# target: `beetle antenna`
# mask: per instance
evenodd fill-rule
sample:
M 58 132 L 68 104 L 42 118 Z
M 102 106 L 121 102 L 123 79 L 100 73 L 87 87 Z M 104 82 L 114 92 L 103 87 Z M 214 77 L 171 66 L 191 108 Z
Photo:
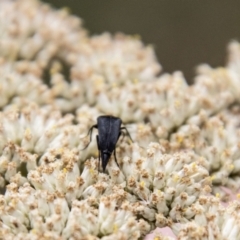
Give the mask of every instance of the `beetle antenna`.
M 119 135 L 119 139 L 122 135 L 121 142 L 119 143 L 122 143 L 126 135 L 126 133 L 122 131 L 120 131 Z
M 88 132 L 86 136 L 79 138 L 81 139 L 85 138 L 92 132 L 93 128 L 97 128 L 97 125 L 93 125 L 88 131 Z
M 117 161 L 116 154 L 116 150 L 114 148 L 114 158 L 116 163 L 118 167 L 119 168 L 120 168 L 118 162 Z
M 81 150 L 81 151 L 86 149 L 88 147 L 92 140 L 92 134 L 93 128 L 97 128 L 97 125 L 93 125 L 89 130 L 88 133 L 84 138 L 88 136 L 89 134 L 90 136 L 90 140 L 88 144 L 82 149 Z
M 100 164 L 101 156 L 101 152 L 99 146 L 99 138 L 97 134 L 96 138 L 98 150 L 99 155 L 98 153 L 98 175 L 100 171 Z
M 98 165 L 98 175 L 100 171 L 100 158 L 101 158 L 100 154 L 101 154 L 99 150 L 99 154 Z
M 130 134 L 127 129 L 126 127 L 122 127 L 119 129 L 124 130 L 125 130 L 132 143 L 133 143 L 133 141 Z M 123 134 L 125 135 L 124 131 Z

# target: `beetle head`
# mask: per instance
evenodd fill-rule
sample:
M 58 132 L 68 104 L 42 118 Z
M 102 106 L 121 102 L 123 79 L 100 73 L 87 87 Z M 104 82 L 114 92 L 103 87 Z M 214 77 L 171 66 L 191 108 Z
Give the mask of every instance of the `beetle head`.
M 101 155 L 102 159 L 100 160 L 102 160 L 102 164 L 103 172 L 105 172 L 106 167 L 111 156 L 111 154 L 103 152 Z

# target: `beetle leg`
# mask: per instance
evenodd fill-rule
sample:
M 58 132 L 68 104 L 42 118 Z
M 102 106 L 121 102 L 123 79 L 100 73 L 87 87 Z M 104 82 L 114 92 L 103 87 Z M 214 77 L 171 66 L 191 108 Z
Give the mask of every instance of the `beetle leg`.
M 119 168 L 120 168 L 118 162 L 117 163 L 116 153 L 116 149 L 114 149 L 114 158 L 116 163 Z M 124 133 L 126 132 L 120 131 L 119 133 L 118 140 L 123 133 L 123 138 L 124 138 L 126 134 Z
M 132 138 L 131 138 L 130 134 L 127 129 L 126 127 L 122 127 L 119 129 L 124 130 L 126 130 L 126 132 L 131 141 L 133 142 Z M 121 131 L 121 133 L 124 133 L 125 135 L 125 133 Z
M 115 161 L 118 167 L 120 168 L 118 162 L 117 163 L 116 152 L 114 148 L 114 155 Z
M 99 154 L 98 159 L 99 157 L 98 162 L 98 174 L 100 171 L 100 162 L 101 156 L 101 152 L 99 150 Z
M 91 142 L 92 138 L 92 134 L 93 128 L 97 128 L 97 125 L 93 125 L 89 130 L 87 136 L 90 135 L 90 140 L 88 144 L 82 149 L 80 150 L 83 150 L 87 148 Z
M 100 165 L 101 153 L 99 147 L 99 138 L 97 134 L 96 138 L 98 150 L 99 153 L 98 158 L 98 174 L 100 170 Z
M 123 137 L 121 139 L 120 144 L 123 142 L 124 138 L 126 135 L 127 134 L 123 131 L 120 131 L 118 139 L 119 139 L 122 134 Z

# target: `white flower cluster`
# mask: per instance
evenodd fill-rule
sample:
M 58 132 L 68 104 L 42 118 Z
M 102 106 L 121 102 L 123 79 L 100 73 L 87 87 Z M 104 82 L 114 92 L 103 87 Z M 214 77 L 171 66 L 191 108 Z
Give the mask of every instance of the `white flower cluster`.
M 10 110 L 2 112 L 2 150 L 1 161 L 2 189 L 6 183 L 7 190 L 2 200 L 7 201 L 8 191 L 13 186 L 15 190 L 22 189 L 26 186 L 30 187 L 29 182 L 34 188 L 30 188 L 43 196 L 57 193 L 67 203 L 71 210 L 74 209 L 73 201 L 80 199 L 87 199 L 81 204 L 88 209 L 87 200 L 94 197 L 100 208 L 99 200 L 103 196 L 110 196 L 115 192 L 116 204 L 114 208 L 122 209 L 128 201 L 127 208 L 131 217 L 140 215 L 140 220 L 129 220 L 138 230 L 132 231 L 133 236 L 128 231 L 125 239 L 137 239 L 142 233 L 146 234 L 151 228 L 142 219 L 148 219 L 152 226 L 164 224 L 157 222 L 156 213 L 164 214 L 164 220 L 168 215 L 174 220 L 181 221 L 182 211 L 196 201 L 201 193 L 209 192 L 211 183 L 206 169 L 207 163 L 203 158 L 198 158 L 191 152 L 172 155 L 166 155 L 160 145 L 156 143 L 151 143 L 146 151 L 137 144 L 130 145 L 123 141 L 118 150 L 119 163 L 122 170 L 120 170 L 112 159 L 108 165 L 109 177 L 104 174 L 97 174 L 98 164 L 97 158 L 85 162 L 82 170 L 81 163 L 85 152 L 78 153 L 81 139 L 76 140 L 80 133 L 77 129 L 89 124 L 86 119 L 92 118 L 94 111 L 83 118 L 80 113 L 84 113 L 88 108 L 79 109 L 78 114 L 79 125 L 71 125 L 73 117 L 69 114 L 62 118 L 60 113 L 49 108 L 40 108 L 35 105 L 30 105 L 20 111 Z M 30 219 L 31 226 L 25 225 L 9 232 L 16 234 L 17 231 L 26 233 L 30 229 L 39 235 L 45 233 L 53 238 L 59 234 L 64 238 L 68 239 L 78 221 L 71 217 L 71 211 L 67 220 L 71 223 L 59 221 L 62 227 L 66 225 L 66 231 L 49 229 L 46 221 L 35 227 L 35 220 Z M 136 131 L 135 139 L 150 135 L 149 131 L 147 127 L 132 125 Z M 107 231 L 99 232 L 95 225 L 94 229 L 81 233 L 82 229 L 78 234 L 109 235 Z M 146 230 L 139 232 L 145 225 Z M 31 195 L 36 195 L 33 191 L 29 191 Z M 81 211 L 78 216 L 83 216 Z M 118 213 L 113 213 L 112 218 Z M 44 147 L 38 147 L 45 143 Z M 52 214 L 49 221 L 52 222 Z M 148 130 L 141 132 L 144 128 Z M 41 216 L 46 219 L 48 216 Z M 119 236 L 127 231 L 123 231 Z
M 232 70 L 213 70 L 207 67 L 198 68 L 201 73 L 196 82 L 193 86 L 188 86 L 181 73 L 155 78 L 161 66 L 156 61 L 153 51 L 149 47 L 144 48 L 140 40 L 122 35 L 116 35 L 113 39 L 108 33 L 100 36 L 88 37 L 80 25 L 81 21 L 68 15 L 63 11 L 52 11 L 47 7 L 35 1 L 20 1 L 11 4 L 6 0 L 1 3 L 7 10 L 2 13 L 2 19 L 7 18 L 6 12 L 11 11 L 17 7 L 21 18 L 25 25 L 21 28 L 23 32 L 17 33 L 22 42 L 17 48 L 15 55 L 23 59 L 14 63 L 8 63 L 4 68 L 10 69 L 11 74 L 5 74 L 3 78 L 5 82 L 6 96 L 2 95 L 2 105 L 10 102 L 18 105 L 20 98 L 23 102 L 23 96 L 28 96 L 27 99 L 42 104 L 52 104 L 63 111 L 68 112 L 74 110 L 82 103 L 97 104 L 97 108 L 106 114 L 111 114 L 121 117 L 124 122 L 149 120 L 158 137 L 167 137 L 172 129 L 179 126 L 188 118 L 204 109 L 211 114 L 228 105 L 238 98 L 238 80 Z M 32 41 L 36 41 L 35 38 L 40 38 L 40 50 L 33 50 L 35 43 L 26 47 L 35 53 L 32 58 L 20 54 L 20 49 L 24 48 L 24 44 L 28 45 Z M 8 25 L 2 24 L 1 28 L 4 33 L 6 44 L 19 44 L 19 39 L 13 36 Z M 30 86 L 21 88 L 17 87 L 11 88 L 8 80 L 10 75 L 18 75 L 14 79 L 18 79 L 28 86 L 30 81 Z M 45 71 L 49 72 L 49 79 L 50 89 L 40 80 Z M 64 65 L 68 65 L 69 76 L 65 76 L 62 72 Z M 15 48 L 5 47 L 6 54 L 11 55 L 9 51 Z M 31 25 L 33 11 L 38 14 Z M 9 22 L 15 27 L 15 21 L 9 17 Z M 20 86 L 13 79 L 13 86 Z M 41 56 L 49 56 L 41 62 Z M 55 20 L 48 24 L 48 19 Z M 55 47 L 54 51 L 48 45 Z M 32 13 L 25 14 L 28 10 Z M 10 94 L 8 89 L 12 89 Z M 38 31 L 39 27 L 43 30 Z M 36 73 L 37 68 L 40 72 Z
M 16 63 L 9 62 L 5 59 L 2 59 L 0 55 L 0 79 L 1 83 L 0 88 L 0 108 L 7 109 L 15 107 L 22 108 L 26 103 L 34 102 L 40 105 L 51 104 L 53 100 L 53 96 L 51 92 L 46 85 L 42 83 L 42 81 L 38 72 L 38 65 L 34 62 L 30 63 L 20 63 L 16 62 Z M 18 69 L 20 65 L 24 66 L 26 72 L 25 74 L 21 73 Z M 1 47 L 1 39 L 0 41 L 0 49 Z
M 63 194 L 56 191 L 53 194 L 45 190 L 36 190 L 26 183 L 18 189 L 16 184 L 12 183 L 8 185 L 6 193 L 0 198 L 1 205 L 0 209 L 1 215 L 0 232 L 0 236 L 6 239 L 50 239 L 99 239 L 97 236 L 107 236 L 100 239 L 137 239 L 143 234 L 150 231 L 150 226 L 143 220 L 137 221 L 132 212 L 128 210 L 129 203 L 126 202 L 123 206 L 116 211 L 115 209 L 117 202 L 118 196 L 113 194 L 107 197 L 101 197 L 99 201 L 93 197 L 86 200 L 74 200 L 70 208 Z
M 0 76 L 6 81 L 4 86 L 7 91 L 2 98 L 1 106 L 15 99 L 18 103 L 19 97 L 31 95 L 27 98 L 33 100 L 41 104 L 54 104 L 63 111 L 68 112 L 76 109 L 81 103 L 88 102 L 91 104 L 96 103 L 96 97 L 102 89 L 107 90 L 112 86 L 122 84 L 126 81 L 144 80 L 150 80 L 156 76 L 162 68 L 156 60 L 154 50 L 150 47 L 145 47 L 139 39 L 119 34 L 113 37 L 108 34 L 104 34 L 99 36 L 88 37 L 85 30 L 81 27 L 81 19 L 68 15 L 66 10 L 54 11 L 50 7 L 35 0 L 20 0 L 16 2 L 5 0 L 0 2 L 0 28 L 1 36 L 0 45 L 2 66 L 5 70 L 5 74 Z M 64 75 L 64 68 L 68 73 Z M 12 83 L 7 80 L 13 78 Z M 45 75 L 44 81 L 40 78 Z M 15 76 L 20 81 L 15 81 Z M 7 64 L 4 60 L 8 60 Z
M 233 71 L 229 69 L 212 69 L 206 65 L 199 67 L 199 74 L 196 79 L 196 83 L 192 86 L 188 86 L 185 79 L 180 72 L 176 72 L 172 75 L 166 74 L 160 77 L 147 82 L 128 82 L 122 86 L 117 86 L 108 91 L 102 89 L 101 93 L 97 95 L 97 107 L 103 112 L 107 114 L 119 115 L 124 121 L 134 121 L 145 120 L 149 121 L 156 134 L 160 138 L 167 138 L 173 129 L 180 126 L 188 119 L 203 110 L 205 110 L 207 116 L 214 114 L 227 107 L 235 101 L 239 99 L 239 79 Z
M 81 43 L 86 37 L 86 31 L 81 26 L 81 20 L 78 18 L 67 14 L 66 10 L 54 11 L 47 4 L 43 4 L 35 0 L 25 0 L 13 1 L 3 0 L 0 4 L 0 10 L 1 52 L 1 56 L 9 60 L 10 62 L 18 59 L 22 59 L 30 62 L 33 60 L 37 63 L 39 67 L 45 67 L 53 57 L 63 53 L 65 51 L 72 48 L 71 43 L 76 42 Z M 23 72 L 28 71 L 28 69 L 24 69 Z
M 112 91 L 119 86 L 122 86 L 129 82 L 150 80 L 156 76 L 161 67 L 155 60 L 155 56 L 152 49 L 149 47 L 145 48 L 140 40 L 120 34 L 112 37 L 108 34 L 103 34 L 103 35 L 91 37 L 83 44 L 77 45 L 74 52 L 67 52 L 64 56 L 67 62 L 72 65 L 70 72 L 70 83 L 67 82 L 66 76 L 60 73 L 58 67 L 53 68 L 51 78 L 52 91 L 56 99 L 54 101 L 59 108 L 64 111 L 70 111 L 76 109 L 79 104 L 86 102 L 92 105 L 98 102 L 102 92 Z
M 96 146 L 96 142 L 94 139 L 86 150 L 80 151 L 89 143 L 89 138 L 85 138 L 87 131 L 99 114 L 95 109 L 84 106 L 78 109 L 76 119 L 77 125 L 73 124 L 74 116 L 70 114 L 64 116 L 57 110 L 50 106 L 40 108 L 35 104 L 29 104 L 19 111 L 15 108 L 10 108 L 2 112 L 0 122 L 1 129 L 0 134 L 0 172 L 1 178 L 0 185 L 3 189 L 5 182 L 14 182 L 21 186 L 26 181 L 24 172 L 36 169 L 38 165 L 54 162 L 57 157 L 61 155 L 63 163 L 69 161 L 73 158 L 76 164 L 81 164 L 89 155 L 97 155 Z M 145 146 L 148 140 L 153 139 L 152 133 L 148 126 L 132 124 L 130 128 L 132 133 L 134 129 L 133 139 L 141 144 Z
M 218 198 L 211 196 L 203 196 L 199 198 L 198 203 L 193 204 L 191 209 L 189 208 L 184 214 L 194 216 L 192 221 L 184 224 L 175 224 L 173 227 L 176 232 L 177 232 L 179 240 L 188 240 L 201 239 L 205 240 L 216 239 L 222 240 L 233 239 L 240 239 L 240 229 L 239 225 L 240 215 L 240 204 L 238 201 L 232 202 L 229 206 L 225 208 L 220 204 L 220 200 Z
M 60 130 L 66 126 L 68 126 L 72 123 L 73 117 L 72 115 L 65 115 L 63 118 L 60 111 L 55 110 L 50 106 L 43 108 L 39 108 L 39 106 L 35 104 L 31 104 L 24 107 L 20 112 L 16 109 L 1 112 L 1 117 L 0 121 L 1 127 L 1 139 L 0 146 L 1 152 L 7 143 L 11 142 L 20 146 L 26 151 L 38 153 L 44 152 L 54 138 L 59 134 Z
M 168 226 L 175 230 L 180 240 L 193 239 L 239 239 L 239 204 L 235 202 L 226 208 L 220 206 L 220 199 L 210 195 L 212 190 L 219 197 L 222 189 L 217 185 L 224 184 L 237 192 L 240 182 L 240 147 L 239 136 L 240 108 L 238 104 L 240 100 L 240 44 L 233 41 L 229 46 L 229 61 L 226 68 L 213 69 L 207 65 L 200 66 L 194 84 L 189 86 L 180 71 L 158 77 L 161 67 L 156 60 L 154 52 L 150 46 L 146 46 L 136 37 L 119 34 L 112 36 L 107 33 L 97 36 L 88 36 L 79 18 L 69 15 L 65 9 L 57 11 L 36 0 L 1 0 L 0 5 L 0 194 L 0 239 L 90 239 L 140 239 L 155 227 Z M 98 115 L 111 114 L 121 118 L 130 132 L 133 142 L 126 136 L 120 137 L 116 150 L 116 154 L 119 167 L 112 156 L 107 166 L 107 174 L 98 173 L 99 167 L 95 130 L 90 138 L 86 136 L 90 127 L 95 124 Z M 172 239 L 159 235 L 158 239 Z
M 240 171 L 239 159 L 240 157 L 240 144 L 239 140 L 240 132 L 239 126 L 240 112 L 239 106 L 235 105 L 231 109 L 223 110 L 216 115 L 209 118 L 204 110 L 199 114 L 189 119 L 186 125 L 181 126 L 176 133 L 172 134 L 169 142 L 164 144 L 168 146 L 168 150 L 174 152 L 183 149 L 191 149 L 198 155 L 207 159 L 209 163 L 208 170 L 210 173 L 213 184 L 221 184 L 229 187 L 233 190 L 237 191 L 239 187 L 239 179 L 238 175 Z M 221 193 L 221 189 L 217 188 L 215 192 L 220 191 Z
M 18 174 L 16 178 L 12 179 L 13 176 L 19 172 L 29 171 L 36 168 L 37 166 L 38 157 L 51 147 L 51 143 L 54 144 L 53 140 L 59 135 L 61 129 L 71 124 L 73 117 L 69 115 L 62 117 L 60 112 L 55 110 L 50 106 L 43 108 L 39 108 L 38 105 L 30 104 L 29 106 L 25 106 L 20 112 L 18 110 L 14 109 L 1 112 L 0 127 L 1 125 L 0 138 L 0 165 L 1 187 L 4 187 L 6 179 L 7 182 L 16 181 L 21 185 L 25 182 L 24 177 Z
M 163 214 L 165 216 L 169 216 L 174 220 L 181 221 L 182 217 L 182 211 L 198 199 L 199 195 L 207 193 L 211 191 L 211 180 L 208 176 L 208 172 L 206 169 L 208 164 L 206 160 L 196 155 L 191 151 L 172 154 L 165 154 L 164 151 L 158 143 L 151 143 L 146 150 L 141 150 L 137 144 L 134 143 L 132 153 L 127 157 L 123 158 L 122 171 L 125 176 L 127 183 L 126 188 L 132 193 L 140 199 L 143 205 L 154 210 L 146 216 L 142 215 L 146 218 L 156 220 L 156 225 L 161 226 L 162 222 L 158 222 L 158 218 L 155 213 Z M 116 176 L 113 175 L 111 170 L 108 171 L 113 180 Z M 114 168 L 110 163 L 109 168 Z

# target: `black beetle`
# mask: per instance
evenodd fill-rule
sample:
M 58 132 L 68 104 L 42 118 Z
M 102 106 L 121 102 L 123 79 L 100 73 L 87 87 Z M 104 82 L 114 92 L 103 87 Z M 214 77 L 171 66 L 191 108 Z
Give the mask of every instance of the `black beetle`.
M 123 132 L 124 129 L 131 140 L 132 141 L 131 137 L 126 127 L 121 127 L 122 121 L 120 118 L 112 116 L 104 115 L 106 116 L 99 116 L 97 119 L 97 124 L 92 126 L 89 130 L 87 136 L 90 134 L 90 141 L 84 149 L 86 149 L 90 143 L 92 139 L 92 134 L 93 128 L 97 128 L 98 130 L 98 135 L 96 136 L 98 149 L 99 153 L 99 157 L 98 170 L 99 168 L 100 159 L 101 159 L 103 172 L 105 172 L 106 167 L 109 160 L 112 154 L 113 151 L 116 164 L 119 166 L 116 158 L 116 154 L 115 150 L 116 146 L 118 140 L 122 133 L 125 137 L 125 132 Z

